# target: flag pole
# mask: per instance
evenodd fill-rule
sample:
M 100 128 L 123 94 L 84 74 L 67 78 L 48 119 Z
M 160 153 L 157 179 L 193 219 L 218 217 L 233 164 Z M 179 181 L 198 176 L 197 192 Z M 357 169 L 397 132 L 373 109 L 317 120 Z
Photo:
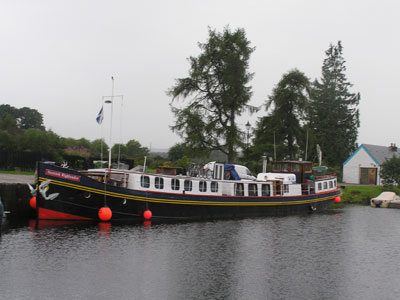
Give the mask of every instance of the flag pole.
M 114 80 L 113 76 L 111 77 L 112 81 L 112 87 L 111 104 L 111 109 L 110 126 L 110 135 L 109 146 L 110 144 L 109 153 L 109 159 L 108 164 L 109 172 L 111 172 L 111 163 L 112 145 L 112 128 L 113 110 L 114 86 Z

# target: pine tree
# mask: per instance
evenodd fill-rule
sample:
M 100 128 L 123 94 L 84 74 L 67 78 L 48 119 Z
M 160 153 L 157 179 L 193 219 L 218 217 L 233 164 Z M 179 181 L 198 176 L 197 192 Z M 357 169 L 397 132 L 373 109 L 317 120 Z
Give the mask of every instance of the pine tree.
M 329 48 L 326 52 L 326 57 L 323 63 L 321 82 L 315 80 L 312 101 L 312 110 L 310 123 L 314 131 L 314 135 L 323 152 L 324 161 L 331 166 L 340 166 L 345 160 L 357 147 L 356 141 L 360 124 L 358 107 L 360 99 L 360 93 L 353 93 L 349 91 L 352 85 L 347 79 L 345 74 L 346 68 L 343 56 L 343 48 L 340 40 L 335 46 L 331 44 Z
M 251 88 L 248 84 L 254 74 L 248 72 L 250 54 L 254 51 L 246 37 L 245 31 L 241 29 L 231 32 L 227 26 L 222 33 L 209 29 L 209 38 L 207 42 L 198 46 L 202 51 L 198 57 L 190 57 L 191 67 L 187 78 L 176 79 L 176 83 L 167 93 L 175 99 L 180 97 L 189 98 L 188 105 L 182 108 L 172 107 L 172 110 L 176 117 L 175 125 L 171 128 L 182 137 L 187 147 L 195 153 L 218 150 L 227 155 L 228 161 L 232 162 L 236 155 L 238 147 L 243 147 L 243 133 L 237 126 L 236 117 L 249 107 L 248 103 L 251 96 Z

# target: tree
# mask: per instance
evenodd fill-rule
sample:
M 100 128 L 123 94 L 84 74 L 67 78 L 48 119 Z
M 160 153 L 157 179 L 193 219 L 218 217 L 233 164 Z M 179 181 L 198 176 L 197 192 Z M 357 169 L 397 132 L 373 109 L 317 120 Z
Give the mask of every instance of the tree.
M 35 109 L 30 109 L 32 108 L 25 107 L 18 109 L 14 107 L 7 104 L 2 104 L 4 105 L 0 105 L 0 129 L 4 129 L 10 131 L 16 132 L 14 128 L 22 129 L 26 129 L 33 128 L 43 130 L 46 128 L 43 125 L 43 118 L 42 114 Z
M 92 140 L 90 147 L 90 149 L 91 157 L 96 158 L 98 159 L 102 157 L 104 159 L 102 160 L 108 159 L 108 146 L 105 142 L 104 139 L 97 139 L 93 141 Z
M 18 120 L 17 118 L 18 127 L 22 129 L 37 128 L 35 129 L 45 130 L 45 128 L 43 124 L 43 118 L 42 114 L 37 111 L 36 109 L 32 109 L 27 107 L 23 107 L 18 110 Z
M 324 154 L 325 161 L 332 166 L 341 165 L 345 160 L 357 147 L 356 141 L 360 124 L 358 107 L 360 98 L 360 93 L 352 93 L 348 90 L 353 86 L 348 81 L 345 74 L 346 69 L 343 54 L 343 48 L 340 40 L 335 47 L 332 43 L 326 53 L 326 57 L 323 63 L 321 83 L 317 79 L 314 83 L 314 89 L 312 99 L 312 113 L 310 119 L 316 141 L 321 147 Z
M 278 132 L 281 141 L 287 145 L 287 153 L 290 159 L 295 159 L 298 155 L 297 143 L 304 137 L 302 126 L 306 120 L 306 108 L 308 107 L 310 88 L 309 80 L 303 73 L 296 69 L 295 69 L 285 74 L 274 89 L 272 95 L 266 103 L 266 109 L 273 108 L 271 115 L 272 122 L 268 122 L 273 126 L 274 131 Z M 269 138 L 273 137 L 271 134 Z
M 129 158 L 137 158 L 141 157 L 146 156 L 149 154 L 149 149 L 146 147 L 142 147 L 142 145 L 137 141 L 133 139 L 129 141 L 128 141 L 126 145 L 126 153 Z
M 400 185 L 400 158 L 395 156 L 391 157 L 393 158 L 387 160 L 383 163 L 382 164 L 380 174 L 382 181 L 382 183 L 386 186 Z
M 5 130 L 9 133 L 13 135 L 17 134 L 19 130 L 17 124 L 17 109 L 7 104 L 2 104 L 4 105 L 0 105 L 0 130 Z
M 171 161 L 176 161 L 183 158 L 184 156 L 188 154 L 189 151 L 188 150 L 184 143 L 178 143 L 171 147 L 168 152 L 168 159 Z
M 238 147 L 243 146 L 243 132 L 237 127 L 236 118 L 247 108 L 252 108 L 247 105 L 251 96 L 251 87 L 247 86 L 254 74 L 248 72 L 250 54 L 254 51 L 246 37 L 245 31 L 241 29 L 231 32 L 230 28 L 226 26 L 221 34 L 209 28 L 209 36 L 206 44 L 198 43 L 201 51 L 198 57 L 189 57 L 190 69 L 188 77 L 175 80 L 176 84 L 168 91 L 168 95 L 172 96 L 173 101 L 179 97 L 190 98 L 187 106 L 182 108 L 173 107 L 171 102 L 172 110 L 176 118 L 175 124 L 170 128 L 182 137 L 188 148 L 192 149 L 192 153 L 208 153 L 212 150 L 218 150 L 226 154 L 229 162 L 233 162 Z

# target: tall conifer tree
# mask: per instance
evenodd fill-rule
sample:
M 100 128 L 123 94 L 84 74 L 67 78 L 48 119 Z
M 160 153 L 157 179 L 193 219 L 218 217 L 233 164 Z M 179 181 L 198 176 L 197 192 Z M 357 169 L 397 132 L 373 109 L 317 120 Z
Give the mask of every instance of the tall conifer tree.
M 250 54 L 254 51 L 243 29 L 238 29 L 233 32 L 227 27 L 220 33 L 210 29 L 208 42 L 199 44 L 201 51 L 198 57 L 190 57 L 189 77 L 177 79 L 175 84 L 167 93 L 174 99 L 183 98 L 188 100 L 188 104 L 183 108 L 171 107 L 176 118 L 175 125 L 171 128 L 182 137 L 187 147 L 194 153 L 205 152 L 213 150 L 218 150 L 227 155 L 228 162 L 233 162 L 236 155 L 238 147 L 243 147 L 243 138 L 244 132 L 239 129 L 236 122 L 236 118 L 241 115 L 244 110 L 251 108 L 248 104 L 251 96 L 251 88 L 248 84 L 254 74 L 248 72 Z
M 347 79 L 345 74 L 346 68 L 343 56 L 343 48 L 340 41 L 335 45 L 331 44 L 329 48 L 326 52 L 326 57 L 323 63 L 321 83 L 317 79 L 314 83 L 314 91 L 312 99 L 312 104 L 311 125 L 314 131 L 316 141 L 322 149 L 324 161 L 329 165 L 333 166 L 337 166 L 341 165 L 357 146 L 356 142 L 358 134 L 358 129 L 360 125 L 358 104 L 359 106 L 360 94 L 349 92 L 352 85 Z

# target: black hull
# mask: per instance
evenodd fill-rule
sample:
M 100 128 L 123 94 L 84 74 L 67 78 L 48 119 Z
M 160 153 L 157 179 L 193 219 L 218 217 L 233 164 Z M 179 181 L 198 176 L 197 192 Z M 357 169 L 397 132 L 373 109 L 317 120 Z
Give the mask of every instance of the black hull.
M 76 219 L 99 220 L 99 209 L 105 206 L 109 207 L 112 212 L 111 221 L 124 221 L 139 222 L 144 220 L 143 214 L 147 209 L 152 212 L 152 221 L 168 221 L 214 219 L 243 218 L 250 217 L 279 216 L 325 210 L 333 202 L 335 197 L 341 193 L 339 189 L 323 193 L 292 197 L 238 197 L 226 196 L 220 197 L 196 195 L 149 192 L 133 190 L 113 186 L 98 182 L 75 171 L 61 168 L 52 165 L 38 164 L 38 184 L 47 180 L 51 180 L 47 194 L 60 193 L 54 200 L 46 200 L 39 192 L 37 198 L 37 214 L 39 219 Z

